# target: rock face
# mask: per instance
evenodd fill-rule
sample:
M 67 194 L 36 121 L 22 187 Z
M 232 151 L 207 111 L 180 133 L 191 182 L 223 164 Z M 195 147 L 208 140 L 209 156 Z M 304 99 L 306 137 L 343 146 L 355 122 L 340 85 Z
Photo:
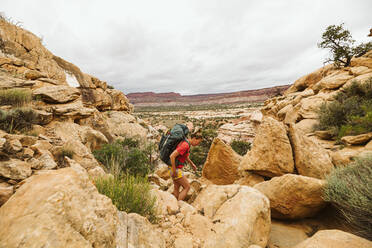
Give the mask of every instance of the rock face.
M 332 247 L 343 248 L 368 248 L 372 247 L 372 242 L 352 234 L 338 230 L 323 230 L 319 231 L 310 238 L 302 242 L 293 248 L 328 248 Z
M 267 243 L 270 229 L 270 218 L 269 201 L 265 196 L 252 188 L 246 186 L 230 185 L 219 186 L 217 185 L 210 185 L 201 192 L 193 204 L 198 210 L 202 212 L 215 223 L 212 228 L 213 232 L 207 236 L 203 247 L 247 247 L 252 244 L 256 244 L 265 247 Z
M 270 181 L 266 181 L 255 185 L 254 188 L 266 195 L 270 199 L 270 204 L 272 217 L 282 219 L 299 219 L 313 216 L 316 214 L 326 205 L 322 198 L 322 190 L 324 183 L 322 180 L 298 175 L 288 174 L 286 175 L 272 178 Z
M 241 158 L 230 146 L 226 145 L 223 141 L 218 138 L 215 138 L 210 148 L 207 159 L 203 167 L 202 176 L 206 178 L 215 184 L 222 185 L 231 184 L 239 178 L 238 171 L 238 167 L 240 163 Z
M 116 232 L 115 228 L 117 221 L 116 209 L 112 204 L 110 199 L 105 196 L 101 195 L 90 181 L 86 173 L 79 165 L 73 167 L 44 172 L 29 178 L 26 181 L 8 201 L 0 208 L 0 225 L 8 227 L 0 229 L 0 243 L 5 247 L 73 247 L 115 247 L 115 236 Z
M 254 141 L 252 150 L 250 151 L 244 156 L 239 169 L 244 170 L 253 171 L 258 174 L 269 177 L 278 176 L 288 173 L 292 173 L 294 169 L 294 163 L 292 153 L 292 149 L 285 128 L 283 124 L 270 117 L 265 117 L 258 129 L 257 134 Z
M 292 145 L 294 151 L 295 161 L 295 165 L 297 170 L 299 174 L 304 176 L 313 177 L 321 179 L 331 172 L 334 167 L 328 152 L 313 140 L 309 138 L 302 132 L 295 127 L 295 125 L 291 124 L 289 132 Z

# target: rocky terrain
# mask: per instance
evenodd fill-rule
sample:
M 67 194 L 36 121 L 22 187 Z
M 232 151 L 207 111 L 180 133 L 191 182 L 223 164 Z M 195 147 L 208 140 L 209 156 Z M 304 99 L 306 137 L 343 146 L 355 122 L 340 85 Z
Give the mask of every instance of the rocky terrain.
M 334 210 L 320 197 L 325 183 L 324 178 L 335 167 L 348 161 L 358 154 L 371 152 L 372 135 L 368 134 L 361 137 L 344 137 L 349 146 L 343 149 L 333 141 L 324 139 L 323 133 L 313 133 L 312 126 L 317 120 L 316 109 L 322 102 L 329 101 L 334 94 L 356 78 L 361 83 L 372 75 L 372 51 L 361 57 L 352 59 L 351 67 L 339 69 L 329 65 L 299 79 L 281 96 L 267 100 L 261 112 L 247 114 L 245 121 L 254 127 L 253 148 L 243 157 L 235 153 L 227 143 L 217 137 L 213 142 L 200 179 L 186 172 L 192 187 L 185 201 L 179 201 L 171 194 L 173 187 L 166 166 L 160 164 L 154 174 L 148 176 L 153 183 L 152 194 L 157 197 L 157 224 L 152 224 L 144 217 L 137 214 L 118 211 L 109 198 L 98 193 L 91 178 L 108 176 L 91 152 L 102 145 L 127 136 L 137 135 L 145 139 L 150 139 L 157 135 L 156 131 L 131 114 L 132 106 L 122 92 L 108 88 L 105 82 L 84 73 L 76 66 L 54 55 L 41 45 L 40 38 L 0 18 L 0 89 L 22 89 L 31 91 L 34 98 L 29 105 L 37 114 L 37 122 L 30 133 L 11 134 L 4 131 L 0 133 L 0 247 L 172 247 L 181 248 L 206 247 L 291 248 L 331 247 L 366 248 L 372 247 L 372 242 L 353 234 L 333 217 Z M 66 147 L 74 151 L 73 159 L 57 155 Z M 1 106 L 5 111 L 15 106 Z
M 262 102 L 273 96 L 283 93 L 290 85 L 285 85 L 283 86 L 278 86 L 267 88 L 255 90 L 251 90 L 227 93 L 211 94 L 186 95 L 182 95 L 178 93 L 171 92 L 167 93 L 159 93 L 149 92 L 133 93 L 127 94 L 128 99 L 136 106 L 163 106 L 186 105 L 196 105 L 219 104 L 233 103 L 248 102 Z

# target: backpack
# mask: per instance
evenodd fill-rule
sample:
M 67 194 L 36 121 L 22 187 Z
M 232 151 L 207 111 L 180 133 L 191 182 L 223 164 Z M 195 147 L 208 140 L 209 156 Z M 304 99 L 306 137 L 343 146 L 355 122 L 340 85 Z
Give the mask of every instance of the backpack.
M 162 135 L 159 145 L 158 150 L 159 148 L 160 159 L 169 166 L 171 166 L 170 156 L 171 154 L 176 148 L 179 143 L 184 140 L 188 142 L 189 143 L 186 137 L 188 135 L 189 131 L 188 127 L 186 125 L 180 124 L 176 124 L 172 129 L 165 134 Z

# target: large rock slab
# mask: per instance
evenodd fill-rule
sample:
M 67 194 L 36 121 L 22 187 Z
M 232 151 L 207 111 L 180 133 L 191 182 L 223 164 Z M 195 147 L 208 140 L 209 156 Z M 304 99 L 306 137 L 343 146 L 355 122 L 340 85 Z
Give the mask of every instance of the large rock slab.
M 280 219 L 299 219 L 313 216 L 317 214 L 326 204 L 322 198 L 322 190 L 324 185 L 324 181 L 314 178 L 291 174 L 278 177 L 275 177 L 270 180 L 255 185 L 254 188 L 266 195 L 270 201 L 272 217 Z
M 265 117 L 258 129 L 253 145 L 252 150 L 247 153 L 243 158 L 242 162 L 240 163 L 239 170 L 244 170 L 253 171 L 257 174 L 270 177 L 282 175 L 288 173 L 292 173 L 294 170 L 294 164 L 292 152 L 292 148 L 290 144 L 284 124 L 270 117 Z
M 237 194 L 223 204 L 218 210 L 213 218 L 213 234 L 207 237 L 203 247 L 208 248 L 240 248 L 247 247 L 250 245 L 258 245 L 262 247 L 266 247 L 268 241 L 271 223 L 270 216 L 270 204 L 268 199 L 258 191 L 250 187 L 245 186 L 241 186 Z
M 99 194 L 97 190 L 88 177 L 84 169 L 75 164 L 74 167 L 55 170 L 44 171 L 27 179 L 26 181 L 17 191 L 0 209 L 0 226 L 7 227 L 0 229 L 0 242 L 3 247 L 64 247 L 115 247 L 115 241 L 117 217 L 116 209 L 112 204 L 110 199 L 103 195 Z
M 289 132 L 293 150 L 294 150 L 295 164 L 297 170 L 300 175 L 318 178 L 323 178 L 332 171 L 334 167 L 331 159 L 327 151 L 321 147 L 318 143 L 308 137 L 294 125 L 291 123 Z
M 215 138 L 211 146 L 205 163 L 202 172 L 202 176 L 206 178 L 215 184 L 222 185 L 231 184 L 239 178 L 238 167 L 241 161 L 241 157 L 228 145 L 218 138 Z
M 61 85 L 57 85 L 59 86 L 47 86 L 39 88 L 33 91 L 33 95 L 37 97 L 39 97 L 44 101 L 48 103 L 66 103 L 72 101 L 76 99 L 80 96 L 80 92 L 77 88 Z
M 354 136 L 345 136 L 341 138 L 342 141 L 348 144 L 353 145 L 358 145 L 365 144 L 372 139 L 372 132 L 368 133 L 367 133 Z
M 372 247 L 372 242 L 370 241 L 349 233 L 338 230 L 323 230 L 317 232 L 310 238 L 302 242 L 293 248 L 329 248 L 333 247 L 342 248 L 368 248 Z

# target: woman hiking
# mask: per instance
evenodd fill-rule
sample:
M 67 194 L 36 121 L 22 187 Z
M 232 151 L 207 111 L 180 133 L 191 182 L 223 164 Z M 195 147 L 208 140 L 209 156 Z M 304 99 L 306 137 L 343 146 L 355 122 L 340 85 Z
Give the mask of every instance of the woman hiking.
M 193 168 L 195 172 L 197 168 L 194 163 L 190 160 L 189 156 L 190 152 L 190 145 L 195 146 L 199 145 L 202 140 L 202 136 L 200 130 L 199 131 L 191 134 L 191 140 L 186 139 L 180 142 L 177 146 L 175 150 L 171 153 L 170 158 L 171 165 L 169 168 L 170 174 L 173 180 L 174 184 L 174 190 L 172 194 L 176 197 L 177 200 L 184 200 L 187 194 L 190 189 L 190 185 L 187 179 L 184 175 L 182 169 L 187 161 Z M 186 125 L 191 133 L 193 128 L 192 123 L 187 123 Z M 179 190 L 181 185 L 183 189 L 182 189 L 181 193 Z

